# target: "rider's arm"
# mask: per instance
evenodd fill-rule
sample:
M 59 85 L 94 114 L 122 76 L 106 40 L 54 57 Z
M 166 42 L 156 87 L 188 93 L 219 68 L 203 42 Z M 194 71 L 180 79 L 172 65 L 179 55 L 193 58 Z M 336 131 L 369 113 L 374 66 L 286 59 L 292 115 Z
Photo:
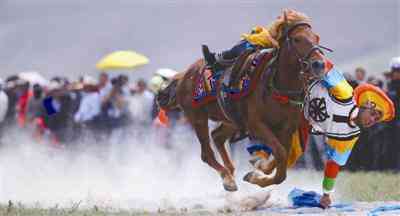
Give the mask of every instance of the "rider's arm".
M 255 46 L 259 46 L 265 48 L 271 48 L 279 46 L 274 38 L 273 39 L 268 30 L 268 29 L 265 28 L 260 26 L 257 26 L 253 28 L 251 33 L 249 34 L 242 34 L 241 38 L 247 41 L 251 44 Z
M 346 102 L 350 100 L 352 100 L 353 93 L 353 89 L 349 83 L 346 80 L 341 71 L 340 71 L 335 67 L 333 66 L 322 79 L 322 83 L 328 90 L 331 95 L 336 99 L 342 102 Z

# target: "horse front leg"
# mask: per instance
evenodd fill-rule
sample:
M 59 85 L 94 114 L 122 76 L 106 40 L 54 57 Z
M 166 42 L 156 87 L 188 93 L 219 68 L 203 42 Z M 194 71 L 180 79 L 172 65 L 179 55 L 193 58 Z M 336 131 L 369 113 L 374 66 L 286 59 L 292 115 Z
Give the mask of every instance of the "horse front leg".
M 261 171 L 265 174 L 268 175 L 272 173 L 272 171 L 276 168 L 277 164 L 277 162 L 273 155 L 269 155 L 268 159 L 261 159 L 257 161 L 253 164 L 255 168 Z M 277 132 L 277 136 L 280 142 L 284 147 L 287 153 L 289 153 L 291 149 L 291 140 L 293 132 L 288 126 Z
M 206 163 L 211 167 L 215 169 L 220 175 L 223 181 L 223 185 L 226 191 L 236 191 L 237 187 L 231 174 L 230 171 L 219 163 L 216 158 L 213 150 L 211 147 L 210 142 L 207 113 L 197 112 L 191 115 L 187 115 L 187 117 L 192 126 L 201 145 L 201 157 L 202 161 Z
M 281 144 L 277 138 L 272 132 L 268 126 L 261 122 L 253 122 L 250 130 L 265 143 L 268 143 L 272 149 L 275 161 L 274 165 L 276 165 L 276 173 L 272 178 L 261 174 L 257 172 L 252 171 L 245 175 L 244 180 L 250 183 L 258 185 L 261 187 L 266 187 L 270 185 L 282 183 L 286 178 L 287 166 L 287 153 L 285 148 Z M 273 169 L 273 167 L 270 168 Z
M 224 186 L 226 190 L 231 191 L 235 191 L 238 189 L 236 183 L 234 179 L 234 174 L 235 168 L 228 152 L 225 144 L 227 139 L 231 137 L 234 133 L 235 132 L 235 128 L 231 127 L 230 126 L 223 123 L 221 123 L 218 127 L 214 129 L 211 133 L 214 143 L 223 161 L 225 167 L 229 170 L 230 174 L 224 178 Z

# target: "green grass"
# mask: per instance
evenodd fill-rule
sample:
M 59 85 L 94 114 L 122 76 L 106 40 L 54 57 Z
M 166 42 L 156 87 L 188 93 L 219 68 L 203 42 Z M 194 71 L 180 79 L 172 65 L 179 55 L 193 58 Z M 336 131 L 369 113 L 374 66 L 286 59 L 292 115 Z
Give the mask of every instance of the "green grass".
M 345 172 L 340 174 L 337 184 L 337 189 L 340 194 L 345 198 L 350 200 L 365 201 L 369 202 L 374 201 L 400 201 L 400 174 L 385 172 L 359 172 L 355 173 Z
M 342 172 L 338 178 L 336 189 L 342 198 L 353 201 L 364 201 L 368 202 L 377 201 L 400 201 L 400 174 L 385 172 L 359 172 L 355 173 L 347 172 Z M 187 215 L 187 214 L 199 216 L 208 215 L 236 215 L 229 211 L 224 211 L 212 212 L 205 210 L 199 210 L 193 209 L 189 210 L 185 209 L 167 210 L 160 210 L 157 212 L 147 212 L 143 210 L 122 210 L 110 208 L 100 208 L 96 206 L 87 209 L 79 208 L 81 202 L 73 203 L 70 208 L 61 208 L 57 206 L 50 208 L 43 208 L 38 204 L 35 206 L 29 206 L 16 202 L 10 201 L 10 202 L 0 204 L 0 216 L 107 216 L 136 216 L 157 215 L 161 215 L 165 216 L 170 215 Z
M 173 216 L 184 215 L 188 214 L 188 209 L 172 210 L 159 210 L 156 212 L 148 212 L 144 210 L 119 210 L 111 208 L 100 208 L 96 206 L 90 209 L 85 209 L 79 208 L 79 203 L 74 204 L 69 208 L 60 208 L 57 206 L 50 208 L 43 208 L 38 204 L 35 206 L 26 206 L 20 203 L 14 203 L 10 200 L 7 204 L 0 204 L 0 216 L 148 216 L 152 215 Z M 201 216 L 212 215 L 225 215 L 231 212 L 210 212 L 206 210 L 198 211 L 194 210 L 190 212 L 190 215 Z

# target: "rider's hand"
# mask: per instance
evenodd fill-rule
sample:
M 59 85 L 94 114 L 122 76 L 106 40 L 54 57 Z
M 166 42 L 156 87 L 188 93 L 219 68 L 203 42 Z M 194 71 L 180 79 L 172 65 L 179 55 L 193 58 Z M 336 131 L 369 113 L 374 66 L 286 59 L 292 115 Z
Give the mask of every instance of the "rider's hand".
M 323 208 L 328 208 L 331 204 L 331 199 L 329 194 L 325 194 L 325 192 L 320 200 L 320 203 Z

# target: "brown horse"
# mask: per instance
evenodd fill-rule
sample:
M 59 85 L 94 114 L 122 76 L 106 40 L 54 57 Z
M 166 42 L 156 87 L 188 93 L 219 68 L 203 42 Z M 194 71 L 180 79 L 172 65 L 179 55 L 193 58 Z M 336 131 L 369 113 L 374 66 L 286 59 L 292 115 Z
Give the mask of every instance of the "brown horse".
M 272 64 L 268 62 L 260 62 L 252 78 L 252 82 L 257 82 L 255 87 L 249 95 L 236 102 L 237 107 L 242 119 L 240 123 L 234 122 L 227 118 L 224 111 L 218 103 L 214 101 L 196 108 L 192 106 L 192 92 L 197 79 L 205 68 L 205 63 L 202 59 L 195 62 L 178 78 L 159 94 L 158 101 L 168 99 L 168 103 L 161 103 L 161 107 L 167 109 L 178 107 L 182 110 L 193 128 L 201 144 L 201 159 L 219 173 L 223 180 L 224 188 L 229 191 L 237 191 L 234 175 L 235 168 L 225 146 L 225 141 L 240 130 L 244 130 L 270 147 L 275 158 L 272 162 L 264 160 L 258 168 L 266 174 L 270 174 L 275 167 L 277 172 L 272 178 L 253 171 L 248 173 L 244 178 L 245 181 L 264 187 L 274 184 L 279 184 L 285 180 L 287 167 L 287 156 L 291 146 L 290 135 L 298 128 L 302 113 L 302 106 L 298 105 L 297 101 L 303 101 L 305 88 L 309 77 L 321 73 L 324 66 L 323 55 L 319 45 L 319 36 L 312 31 L 310 23 L 306 20 L 297 20 L 290 22 L 285 15 L 285 21 L 280 28 L 279 47 L 274 50 L 275 60 Z M 210 143 L 208 119 L 222 123 L 210 133 L 223 162 L 223 166 L 218 162 L 211 147 Z M 287 97 L 287 103 L 277 100 L 272 93 Z M 248 58 L 254 58 L 251 54 Z

